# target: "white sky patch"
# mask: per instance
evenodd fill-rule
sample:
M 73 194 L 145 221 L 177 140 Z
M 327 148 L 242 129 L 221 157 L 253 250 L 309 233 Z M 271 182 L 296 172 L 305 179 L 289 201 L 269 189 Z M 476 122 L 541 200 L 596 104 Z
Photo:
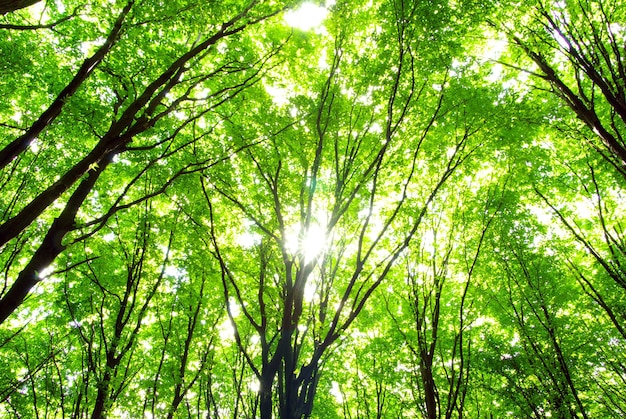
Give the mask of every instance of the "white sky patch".
M 573 208 L 574 206 L 578 218 L 586 219 L 590 220 L 593 219 L 596 213 L 596 208 L 593 202 L 589 200 L 581 200 L 573 203 Z
M 39 140 L 40 139 L 36 138 L 30 143 L 29 147 L 32 152 L 36 154 L 37 153 L 38 153 L 40 149 Z
M 482 62 L 495 61 L 499 60 L 501 56 L 506 49 L 508 43 L 506 39 L 491 39 L 487 41 L 480 58 Z M 500 80 L 503 70 L 502 64 L 498 63 L 493 63 L 491 70 L 491 72 L 487 78 L 488 81 L 493 83 Z
M 506 50 L 508 42 L 506 39 L 491 39 L 486 42 L 485 47 L 483 51 L 482 58 L 485 60 L 498 60 L 505 50 Z
M 22 121 L 23 113 L 19 111 L 16 111 L 11 117 L 12 120 L 18 123 L 21 123 Z
M 320 28 L 324 19 L 326 18 L 328 11 L 326 7 L 322 7 L 309 2 L 305 2 L 297 9 L 285 13 L 284 19 L 287 24 L 292 27 L 307 31 Z M 326 3 L 328 7 L 330 2 Z
M 380 123 L 376 122 L 373 122 L 370 128 L 370 132 L 373 134 L 380 134 L 383 132 L 383 128 Z
M 291 92 L 288 89 L 275 86 L 265 85 L 264 87 L 266 91 L 271 97 L 275 105 L 279 106 L 286 106 L 289 102 L 289 96 Z
M 252 226 L 253 227 L 255 223 L 247 219 L 243 221 L 244 231 L 237 235 L 236 241 L 242 248 L 246 249 L 250 249 L 257 245 L 261 243 L 262 236 L 252 230 Z
M 315 295 L 317 291 L 317 286 L 315 282 L 310 279 L 309 279 L 305 285 L 304 294 L 303 298 L 305 302 L 309 303 L 313 301 L 315 297 Z
M 261 242 L 261 236 L 257 234 L 250 232 L 244 232 L 237 237 L 237 243 L 242 247 L 246 249 L 250 249 L 257 245 Z
M 165 269 L 165 274 L 173 278 L 178 279 L 183 279 L 187 277 L 187 271 L 183 268 L 178 268 L 174 266 L 170 265 L 167 265 Z
M 332 380 L 330 394 L 331 394 L 339 404 L 343 403 L 343 395 L 341 391 L 340 387 L 338 383 Z
M 248 388 L 252 391 L 256 393 L 257 392 L 260 390 L 260 383 L 258 379 L 254 378 L 248 383 Z
M 238 303 L 235 299 L 236 298 L 231 297 L 229 300 L 229 306 L 231 313 L 233 317 L 238 317 L 241 311 L 241 309 Z
M 230 316 L 226 316 L 226 317 L 221 323 L 217 325 L 217 331 L 222 341 L 234 340 L 236 331 L 234 323 L 231 320 Z M 241 308 L 238 302 L 234 297 L 230 297 L 228 303 L 229 309 L 233 319 L 237 317 L 241 314 Z
M 527 205 L 527 209 L 530 213 L 534 215 L 539 222 L 544 225 L 550 225 L 554 224 L 553 219 L 553 213 L 549 210 L 545 208 L 539 206 L 531 205 Z
M 435 246 L 435 234 L 433 231 L 429 230 L 425 231 L 421 238 L 421 243 L 422 249 L 432 255 L 435 254 L 436 249 Z
M 320 56 L 318 60 L 318 68 L 321 70 L 329 70 L 330 68 L 330 64 L 329 66 L 328 59 L 326 49 L 323 49 L 320 54 Z
M 497 63 L 493 65 L 493 66 L 490 73 L 486 78 L 488 82 L 494 83 L 501 79 L 503 68 L 502 64 Z
M 564 50 L 568 50 L 570 48 L 570 44 L 568 40 L 559 33 L 557 32 L 552 32 L 553 37 Z
M 483 316 L 476 318 L 475 320 L 471 322 L 471 327 L 479 327 L 485 324 L 493 324 L 496 322 L 491 318 Z
M 48 15 L 46 9 L 46 2 L 38 2 L 30 6 L 26 9 L 31 13 L 31 15 L 37 19 L 47 20 L 49 16 Z M 62 13 L 65 11 L 65 8 L 60 1 L 56 1 L 55 3 L 57 7 L 61 6 L 59 12 Z
M 231 319 L 226 318 L 222 323 L 217 326 L 217 330 L 221 340 L 224 341 L 228 341 L 234 339 L 235 334 L 235 330 L 230 320 Z
M 93 54 L 98 47 L 104 43 L 107 40 L 103 38 L 99 38 L 93 41 L 86 41 L 81 43 L 80 46 L 81 51 L 85 56 Z
M 123 158 L 121 158 L 119 154 L 114 156 L 113 157 L 113 163 L 120 163 L 126 166 L 130 166 L 132 164 L 130 160 Z

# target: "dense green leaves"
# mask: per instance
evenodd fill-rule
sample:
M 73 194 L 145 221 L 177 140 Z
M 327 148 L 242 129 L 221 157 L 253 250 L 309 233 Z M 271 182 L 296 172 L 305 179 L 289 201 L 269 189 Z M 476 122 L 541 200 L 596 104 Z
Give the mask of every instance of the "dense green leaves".
M 626 416 L 626 304 L 626 237 L 624 231 L 624 6 L 619 0 L 508 3 L 444 2 L 399 0 L 318 2 L 240 1 L 209 2 L 141 0 L 97 2 L 66 1 L 18 2 L 0 2 L 0 97 L 0 267 L 0 416 L 13 417 L 401 418 L 522 417 L 596 418 Z M 323 13 L 324 21 L 312 29 L 298 29 L 298 10 Z

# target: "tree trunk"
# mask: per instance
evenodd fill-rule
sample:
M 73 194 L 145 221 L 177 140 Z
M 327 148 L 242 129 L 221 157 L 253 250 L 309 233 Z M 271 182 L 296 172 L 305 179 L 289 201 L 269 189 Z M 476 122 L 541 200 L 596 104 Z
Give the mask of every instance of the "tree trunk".
M 425 394 L 425 401 L 428 419 L 437 419 L 436 387 L 432 373 L 432 357 L 423 351 L 422 350 L 420 364 L 420 373 Z
M 40 281 L 39 274 L 50 265 L 65 248 L 62 241 L 66 234 L 74 227 L 75 217 L 82 204 L 92 190 L 98 178 L 112 160 L 114 153 L 109 154 L 102 159 L 98 167 L 90 171 L 88 175 L 72 195 L 68 201 L 62 213 L 54 221 L 39 247 L 27 265 L 20 273 L 11 287 L 0 300 L 0 325 L 4 322 L 8 316 L 14 312 L 24 300 L 33 287 Z
M 55 100 L 51 104 L 30 127 L 25 133 L 10 143 L 0 151 L 0 170 L 6 166 L 29 146 L 39 134 L 47 128 L 60 114 L 64 105 L 103 60 L 113 47 L 121 34 L 123 23 L 126 17 L 135 2 L 130 0 L 117 19 L 110 33 L 103 45 L 90 57 L 85 60 L 73 78 L 59 94 Z M 4 3 L 0 0 L 0 7 Z
M 273 413 L 272 387 L 273 381 L 273 376 L 264 371 L 262 374 L 259 393 L 260 397 L 259 409 L 260 415 L 260 419 L 272 419 Z
M 4 14 L 27 7 L 39 2 L 41 0 L 0 0 L 0 14 L 4 15 Z
M 111 374 L 109 369 L 107 365 L 107 370 L 102 381 L 98 386 L 98 391 L 94 408 L 92 412 L 91 419 L 98 419 L 102 418 L 105 412 L 105 405 L 108 399 L 109 386 L 111 378 Z

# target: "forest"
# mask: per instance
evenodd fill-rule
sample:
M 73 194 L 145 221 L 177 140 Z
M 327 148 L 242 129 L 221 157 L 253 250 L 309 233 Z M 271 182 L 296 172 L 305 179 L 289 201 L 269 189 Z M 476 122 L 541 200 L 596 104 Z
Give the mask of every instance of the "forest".
M 626 418 L 626 3 L 613 0 L 0 0 L 0 418 L 146 418 L 279 419 L 452 418 Z

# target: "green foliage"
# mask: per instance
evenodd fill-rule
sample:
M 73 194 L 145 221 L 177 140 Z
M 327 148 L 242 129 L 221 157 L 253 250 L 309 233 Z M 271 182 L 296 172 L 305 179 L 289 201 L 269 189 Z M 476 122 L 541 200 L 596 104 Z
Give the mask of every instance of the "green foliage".
M 624 6 L 620 1 L 498 2 L 402 0 L 315 2 L 327 15 L 316 29 L 289 28 L 284 16 L 301 8 L 301 3 L 272 1 L 64 1 L 44 2 L 0 16 L 0 161 L 0 267 L 0 417 L 148 417 L 283 418 L 626 417 L 625 363 L 626 345 L 626 236 L 624 232 L 624 88 L 623 80 Z

